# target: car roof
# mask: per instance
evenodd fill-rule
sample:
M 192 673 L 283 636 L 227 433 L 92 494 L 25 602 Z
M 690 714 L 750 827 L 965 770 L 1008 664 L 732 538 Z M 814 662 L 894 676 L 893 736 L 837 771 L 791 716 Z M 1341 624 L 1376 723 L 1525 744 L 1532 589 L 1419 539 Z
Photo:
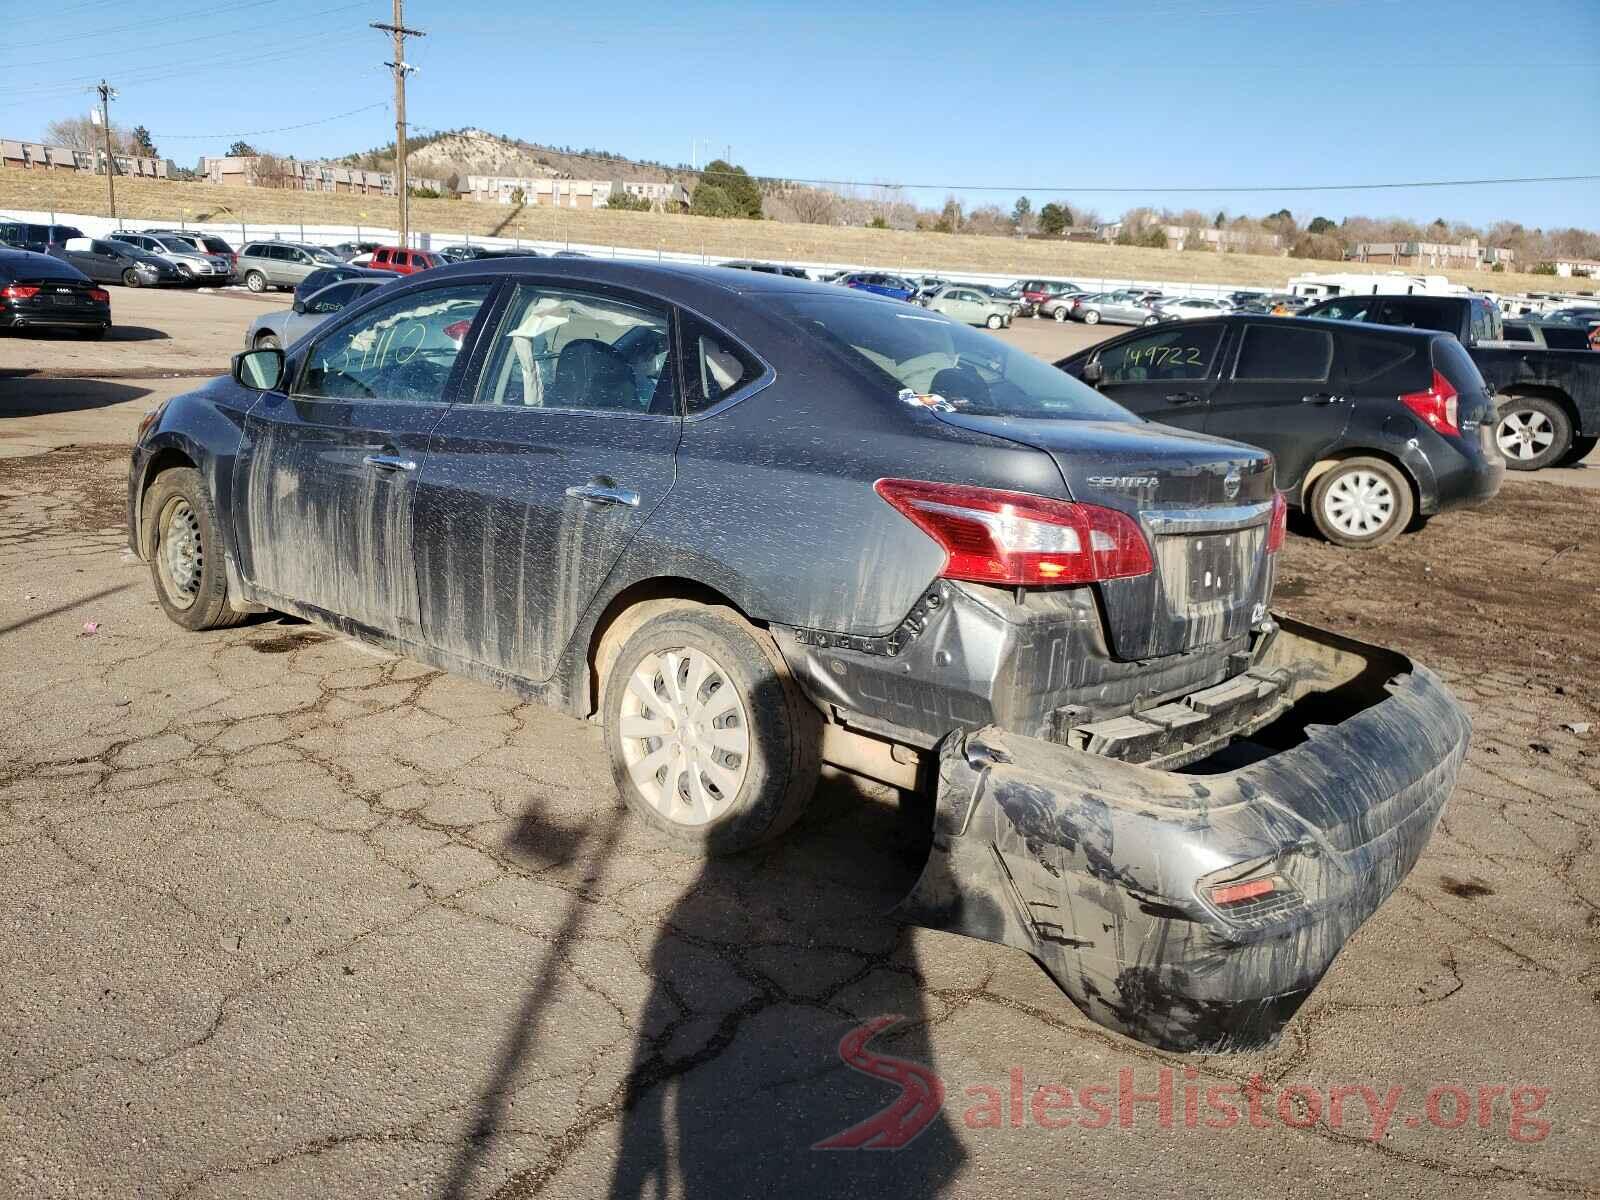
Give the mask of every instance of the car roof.
M 83 273 L 69 263 L 50 255 L 30 251 L 7 248 L 0 248 L 0 268 L 14 278 L 24 275 L 43 278 L 58 278 L 80 280 L 87 278 Z

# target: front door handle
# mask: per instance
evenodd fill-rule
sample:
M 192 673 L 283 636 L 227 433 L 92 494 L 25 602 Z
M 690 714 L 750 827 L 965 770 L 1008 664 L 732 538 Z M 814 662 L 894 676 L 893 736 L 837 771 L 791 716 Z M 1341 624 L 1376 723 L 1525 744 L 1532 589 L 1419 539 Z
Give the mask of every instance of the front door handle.
M 1199 394 L 1185 392 L 1165 395 L 1164 399 L 1168 404 L 1180 405 L 1198 403 L 1203 399 Z
M 365 456 L 362 460 L 363 464 L 378 470 L 411 472 L 416 470 L 417 462 L 394 455 L 388 455 L 378 454 Z
M 565 492 L 568 497 L 580 499 L 586 503 L 616 505 L 637 508 L 640 503 L 639 493 L 630 490 L 596 483 L 568 487 Z
M 1303 396 L 1300 402 L 1308 404 L 1328 405 L 1341 403 L 1345 402 L 1345 397 L 1327 393 L 1316 393 Z

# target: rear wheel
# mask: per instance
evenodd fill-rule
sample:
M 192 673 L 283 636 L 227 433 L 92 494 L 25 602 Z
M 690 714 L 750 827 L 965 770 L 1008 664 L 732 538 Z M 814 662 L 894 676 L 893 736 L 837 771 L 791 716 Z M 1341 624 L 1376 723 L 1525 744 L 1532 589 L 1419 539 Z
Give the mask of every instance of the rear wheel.
M 1143 325 L 1148 326 L 1153 326 L 1159 323 L 1159 317 L 1152 315 L 1143 320 Z
M 278 337 L 270 333 L 262 333 L 255 338 L 254 348 L 259 349 L 276 349 L 281 348 L 281 343 Z
M 261 272 L 252 270 L 245 275 L 245 283 L 249 291 L 256 293 L 264 293 L 267 289 L 267 280 Z
M 1003 324 L 1003 320 L 999 314 L 990 314 L 986 321 L 987 328 L 991 330 L 997 330 L 1001 328 Z
M 1058 322 L 1065 322 L 1067 315 L 1066 309 L 1062 307 L 1058 307 L 1054 312 L 1054 319 Z
M 1573 433 L 1570 419 L 1561 405 L 1542 396 L 1508 397 L 1500 403 L 1494 439 L 1510 470 L 1532 471 L 1553 465 L 1566 457 L 1573 444 Z
M 1333 544 L 1351 548 L 1372 548 L 1392 542 L 1410 523 L 1415 507 L 1409 482 L 1395 467 L 1380 459 L 1363 457 L 1345 460 L 1319 478 L 1312 491 L 1310 511 L 1318 530 Z
M 634 813 L 682 846 L 706 854 L 737 853 L 777 837 L 798 818 L 815 789 L 819 769 L 820 715 L 794 684 L 771 638 L 724 607 L 687 606 L 666 610 L 646 620 L 621 648 L 605 679 L 603 708 L 607 743 L 615 784 Z
M 1084 314 L 1083 320 L 1087 324 L 1093 325 L 1100 322 L 1101 316 L 1097 310 L 1089 309 Z
M 192 468 L 173 468 L 160 474 L 144 499 L 145 540 L 158 601 L 170 620 L 193 632 L 237 625 L 247 615 L 236 611 L 228 604 L 226 575 L 220 539 L 209 495 L 200 473 Z
M 136 270 L 129 268 L 122 273 L 121 278 L 123 285 L 130 288 L 138 288 L 141 284 L 141 280 Z

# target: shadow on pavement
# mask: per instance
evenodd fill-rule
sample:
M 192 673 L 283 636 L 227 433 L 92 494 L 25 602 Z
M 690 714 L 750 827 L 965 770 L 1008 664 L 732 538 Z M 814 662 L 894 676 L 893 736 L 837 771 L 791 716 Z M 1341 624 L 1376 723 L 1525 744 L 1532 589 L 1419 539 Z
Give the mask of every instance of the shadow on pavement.
M 4 381 L 4 388 L 0 392 L 0 417 L 19 417 L 44 415 L 100 408 L 137 400 L 152 393 L 152 388 L 92 379 L 9 378 Z

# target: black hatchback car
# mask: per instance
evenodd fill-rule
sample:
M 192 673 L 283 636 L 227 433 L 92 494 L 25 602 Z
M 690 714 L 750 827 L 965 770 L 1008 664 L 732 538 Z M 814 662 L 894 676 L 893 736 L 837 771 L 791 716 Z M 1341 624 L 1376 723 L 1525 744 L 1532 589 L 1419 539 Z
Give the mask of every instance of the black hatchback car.
M 901 915 L 936 928 L 1007 943 L 1035 956 L 1093 1020 L 1168 1048 L 1237 1048 L 1272 1041 L 1351 934 L 1404 878 L 1431 835 L 1467 748 L 1467 717 L 1438 678 L 1399 655 L 1273 617 L 1268 611 L 1285 515 L 1264 450 L 1145 422 L 1065 374 L 979 331 L 896 301 L 762 273 L 579 260 L 507 259 L 448 265 L 377 289 L 292 345 L 236 355 L 233 375 L 171 400 L 141 427 L 129 468 L 130 546 L 150 563 L 156 599 L 176 625 L 195 631 L 226 626 L 263 607 L 286 611 L 602 723 L 615 786 L 637 817 L 690 850 L 733 853 L 781 834 L 806 808 L 823 761 L 903 789 L 937 789 L 933 852 Z
M 72 265 L 49 255 L 27 251 L 0 249 L 0 329 L 42 328 L 75 330 L 89 337 L 101 337 L 111 325 L 110 294 Z
M 1065 358 L 1056 365 L 1118 403 L 1156 422 L 1242 441 L 1271 451 L 1277 464 L 1277 484 L 1291 503 L 1307 511 L 1324 537 L 1341 546 L 1364 548 L 1386 544 L 1413 522 L 1453 507 L 1481 504 L 1497 494 L 1506 466 L 1492 438 L 1496 409 L 1477 366 L 1455 338 L 1443 333 L 1324 320 L 1232 315 L 1144 328 Z

